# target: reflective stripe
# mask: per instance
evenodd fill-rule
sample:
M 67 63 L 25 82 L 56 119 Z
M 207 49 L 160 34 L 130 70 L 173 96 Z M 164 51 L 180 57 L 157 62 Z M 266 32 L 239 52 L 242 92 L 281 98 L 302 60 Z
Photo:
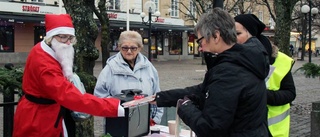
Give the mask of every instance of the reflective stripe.
M 275 117 L 269 118 L 268 121 L 268 126 L 270 126 L 274 124 L 278 123 L 285 119 L 290 113 L 290 109 L 288 109 L 288 110 L 279 115 Z

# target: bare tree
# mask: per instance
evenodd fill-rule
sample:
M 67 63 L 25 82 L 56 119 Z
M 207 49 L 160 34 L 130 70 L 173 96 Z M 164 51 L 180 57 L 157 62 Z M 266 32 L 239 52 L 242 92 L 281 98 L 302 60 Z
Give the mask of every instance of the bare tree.
M 78 37 L 77 43 L 75 47 L 76 53 L 75 63 L 77 67 L 77 71 L 83 71 L 93 75 L 93 68 L 95 64 L 95 60 L 99 57 L 99 53 L 95 46 L 95 41 L 98 35 L 98 28 L 96 23 L 94 19 L 93 18 L 93 12 L 89 5 L 94 5 L 94 1 L 90 0 L 63 0 L 66 11 L 70 14 L 73 20 L 73 23 L 75 27 L 76 33 L 77 39 Z
M 236 15 L 240 14 L 253 13 L 251 12 L 256 10 L 255 9 L 256 1 L 240 0 L 225 0 L 225 4 L 224 9 L 228 11 L 230 13 L 236 16 Z
M 91 95 L 95 85 L 96 79 L 93 75 L 93 69 L 95 64 L 95 60 L 99 57 L 99 53 L 95 45 L 95 41 L 98 35 L 98 28 L 96 23 L 93 17 L 93 11 L 91 7 L 95 4 L 93 0 L 63 0 L 64 5 L 67 13 L 71 15 L 76 32 L 77 42 L 75 46 L 75 62 L 76 70 L 85 86 L 86 91 L 91 91 Z M 93 122 L 93 117 L 88 120 L 81 122 L 75 122 L 75 124 L 67 126 L 75 131 L 69 136 L 75 136 L 84 137 L 82 136 L 90 137 L 94 137 Z
M 100 44 L 101 48 L 102 62 L 102 66 L 103 68 L 106 64 L 106 60 L 110 57 L 110 32 L 109 17 L 107 16 L 106 1 L 107 0 L 99 0 L 98 3 L 98 10 L 93 4 L 91 7 L 95 14 L 98 18 L 100 23 L 101 33 L 101 46 Z
M 291 24 L 293 20 L 292 15 L 295 6 L 298 0 L 272 0 L 274 1 L 266 0 L 254 0 L 255 4 L 265 6 L 267 7 L 270 15 L 272 19 L 276 22 L 274 40 L 274 44 L 278 46 L 280 50 L 288 55 L 290 55 L 289 49 L 290 41 L 290 33 L 292 29 Z

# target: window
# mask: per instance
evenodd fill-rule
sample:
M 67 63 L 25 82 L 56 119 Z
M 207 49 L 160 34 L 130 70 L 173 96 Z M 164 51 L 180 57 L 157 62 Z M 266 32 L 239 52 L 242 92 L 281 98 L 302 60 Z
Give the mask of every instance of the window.
M 275 23 L 271 15 L 270 14 L 269 20 L 269 24 L 270 26 L 274 26 L 275 24 Z
M 171 36 L 169 36 L 169 46 L 168 44 L 169 48 L 169 54 L 172 55 L 182 55 L 182 33 L 180 32 L 172 32 Z
M 111 5 L 108 6 L 108 10 L 120 10 L 120 0 L 109 0 L 109 4 Z
M 110 47 L 110 51 L 119 51 L 118 46 L 118 42 L 121 31 L 119 30 L 111 30 L 110 34 L 110 38 L 112 45 Z
M 155 3 L 156 7 L 155 11 L 159 11 L 159 0 L 151 0 Z
M 163 38 L 163 35 L 159 34 L 158 34 L 156 39 L 157 43 L 156 41 L 157 50 L 157 54 L 159 55 L 163 55 L 163 46 L 162 42 Z
M 179 8 L 178 3 L 179 5 L 179 0 L 171 0 L 171 10 L 172 8 L 171 15 L 173 17 L 178 17 L 179 15 Z
M 43 4 L 44 0 L 31 0 L 31 2 L 42 2 Z
M 248 14 L 251 14 L 252 13 L 252 9 L 250 7 L 247 11 Z
M 43 40 L 45 35 L 46 35 L 45 27 L 43 26 L 34 26 L 34 44 L 38 44 L 37 43 L 42 41 Z
M 263 22 L 263 11 L 259 11 L 258 14 L 258 16 L 259 20 Z
M 235 6 L 237 7 L 234 7 L 233 12 L 234 10 L 234 15 L 236 16 L 240 14 L 240 12 L 239 7 Z
M 14 52 L 14 40 L 13 27 L 11 26 L 0 26 L 0 52 Z
M 196 4 L 192 1 L 194 0 L 190 0 L 190 4 L 189 6 L 190 12 L 189 10 L 191 17 L 192 15 L 195 19 L 196 17 L 196 6 L 195 8 Z

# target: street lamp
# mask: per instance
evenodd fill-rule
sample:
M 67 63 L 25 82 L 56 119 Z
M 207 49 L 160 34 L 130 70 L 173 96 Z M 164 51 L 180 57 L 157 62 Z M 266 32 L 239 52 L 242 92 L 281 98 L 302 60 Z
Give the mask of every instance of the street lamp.
M 150 23 L 155 22 L 157 21 L 159 16 L 160 16 L 160 12 L 158 11 L 157 10 L 154 14 L 156 17 L 154 22 L 151 17 L 152 17 L 152 11 L 154 7 L 155 9 L 155 5 L 153 8 L 153 6 L 149 6 L 148 11 L 148 20 L 146 21 L 144 21 L 144 19 L 146 15 L 144 12 L 141 12 L 140 15 L 142 19 L 142 23 L 147 26 L 149 26 L 148 35 L 148 58 L 150 62 L 152 58 L 151 47 L 151 30 L 152 26 L 151 26 L 152 24 Z
M 301 8 L 301 12 L 305 14 L 307 14 L 308 12 L 309 17 L 308 22 L 309 20 L 308 24 L 309 22 L 309 30 L 308 28 L 309 34 L 309 45 L 308 49 L 309 57 L 309 63 L 311 63 L 312 50 L 311 49 L 311 29 L 312 15 L 314 15 L 318 14 L 318 9 L 314 7 L 312 9 L 311 6 L 312 8 L 312 4 L 310 0 L 309 1 L 309 6 L 307 5 L 303 5 Z M 310 9 L 311 8 L 311 11 Z

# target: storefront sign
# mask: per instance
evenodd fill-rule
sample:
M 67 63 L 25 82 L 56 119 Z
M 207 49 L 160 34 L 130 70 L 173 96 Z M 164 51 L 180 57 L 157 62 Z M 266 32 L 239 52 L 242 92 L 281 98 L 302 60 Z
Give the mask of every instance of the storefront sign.
M 165 19 L 161 18 L 158 18 L 156 21 L 156 22 L 163 23 L 165 22 Z
M 34 12 L 38 13 L 40 8 L 39 6 L 29 5 L 22 5 L 22 11 L 25 12 Z
M 2 12 L 11 12 L 15 14 L 18 13 L 38 14 L 44 14 L 51 13 L 49 14 L 55 13 L 59 13 L 59 7 L 55 6 L 42 5 L 32 4 L 28 2 L 19 3 L 15 2 L 4 2 L 0 1 L 0 8 Z M 66 13 L 65 9 L 63 8 L 62 7 L 61 13 Z
M 117 19 L 118 15 L 119 14 L 113 13 L 108 13 L 109 20 L 110 19 Z

